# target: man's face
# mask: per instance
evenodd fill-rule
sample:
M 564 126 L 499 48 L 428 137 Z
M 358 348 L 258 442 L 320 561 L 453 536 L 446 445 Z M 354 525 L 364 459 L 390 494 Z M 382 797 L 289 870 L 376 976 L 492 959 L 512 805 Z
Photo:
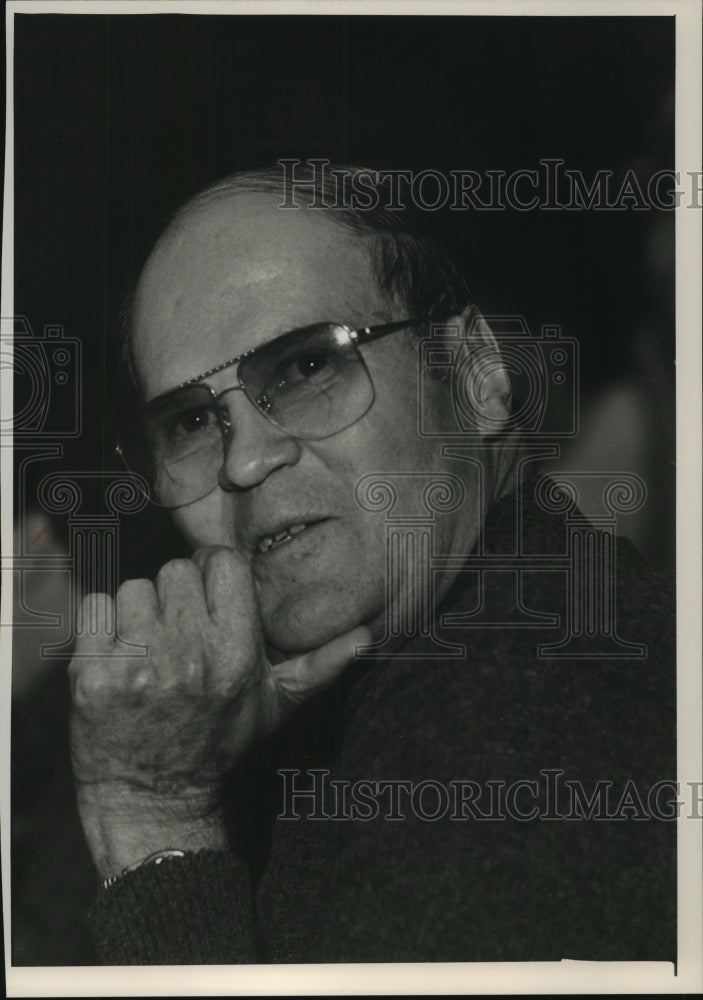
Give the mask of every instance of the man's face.
M 355 500 L 355 485 L 364 474 L 394 471 L 454 472 L 468 484 L 467 501 L 458 511 L 439 517 L 435 529 L 436 551 L 468 554 L 477 534 L 477 504 L 469 464 L 456 465 L 440 456 L 439 444 L 418 434 L 418 384 L 417 345 L 402 331 L 360 348 L 375 387 L 375 402 L 364 417 L 344 430 L 320 441 L 299 441 L 269 423 L 239 391 L 225 395 L 233 431 L 223 473 L 229 489 L 216 488 L 201 500 L 173 512 L 176 522 L 192 546 L 221 545 L 237 548 L 250 562 L 266 640 L 285 654 L 311 649 L 363 622 L 378 635 L 383 635 L 386 591 L 385 515 L 364 512 Z M 136 364 L 147 400 L 285 331 L 332 319 L 354 328 L 404 318 L 402 305 L 392 310 L 373 277 L 368 244 L 337 226 L 328 215 L 308 210 L 279 211 L 272 196 L 260 195 L 221 196 L 195 209 L 162 237 L 142 276 L 135 309 L 134 343 Z M 425 379 L 424 405 L 440 413 L 451 405 L 447 386 Z M 227 368 L 206 381 L 218 393 L 235 383 L 235 371 Z M 258 543 L 295 525 L 291 540 L 262 552 Z

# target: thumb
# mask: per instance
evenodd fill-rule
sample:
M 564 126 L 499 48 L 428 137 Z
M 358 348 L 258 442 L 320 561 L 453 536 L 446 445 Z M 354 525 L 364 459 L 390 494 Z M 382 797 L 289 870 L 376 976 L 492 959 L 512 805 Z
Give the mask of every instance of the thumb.
M 369 629 L 363 626 L 358 626 L 315 650 L 276 665 L 274 670 L 283 692 L 295 705 L 316 693 L 334 681 L 354 658 L 359 647 L 371 644 L 372 638 Z

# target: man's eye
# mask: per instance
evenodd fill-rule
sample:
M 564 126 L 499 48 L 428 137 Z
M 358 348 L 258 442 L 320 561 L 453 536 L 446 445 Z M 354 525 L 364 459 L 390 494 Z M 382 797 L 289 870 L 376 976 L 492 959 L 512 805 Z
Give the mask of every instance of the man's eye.
M 333 354 L 320 350 L 310 350 L 292 357 L 280 365 L 276 373 L 275 385 L 278 389 L 305 383 L 310 383 L 314 384 L 323 383 L 334 377 L 338 369 L 337 360 Z
M 201 408 L 184 412 L 178 415 L 171 421 L 170 430 L 170 437 L 174 440 L 211 430 L 216 423 L 216 417 L 210 409 Z

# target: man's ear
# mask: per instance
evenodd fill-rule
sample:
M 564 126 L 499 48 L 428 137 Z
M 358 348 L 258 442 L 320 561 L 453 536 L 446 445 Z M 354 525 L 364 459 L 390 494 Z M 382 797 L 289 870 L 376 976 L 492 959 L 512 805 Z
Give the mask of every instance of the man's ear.
M 449 322 L 458 326 L 462 345 L 455 371 L 454 389 L 457 401 L 466 414 L 471 413 L 471 422 L 483 437 L 492 437 L 504 431 L 509 420 L 511 407 L 511 384 L 496 339 L 489 325 L 475 306 L 467 306 L 460 315 Z

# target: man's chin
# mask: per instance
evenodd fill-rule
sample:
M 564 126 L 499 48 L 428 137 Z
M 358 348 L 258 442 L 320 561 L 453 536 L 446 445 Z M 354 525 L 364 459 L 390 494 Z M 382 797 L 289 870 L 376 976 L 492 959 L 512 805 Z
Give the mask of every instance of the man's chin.
M 312 623 L 307 626 L 302 622 L 288 622 L 284 620 L 273 622 L 264 626 L 264 634 L 267 650 L 272 663 L 276 663 L 310 652 L 323 646 L 339 635 L 349 630 L 345 628 L 324 627 L 319 623 Z
M 261 614 L 266 645 L 273 663 L 318 649 L 335 638 L 366 622 L 362 612 L 354 614 L 348 606 L 344 614 L 340 613 L 340 603 L 331 607 L 328 602 L 288 599 L 269 611 L 261 608 Z

